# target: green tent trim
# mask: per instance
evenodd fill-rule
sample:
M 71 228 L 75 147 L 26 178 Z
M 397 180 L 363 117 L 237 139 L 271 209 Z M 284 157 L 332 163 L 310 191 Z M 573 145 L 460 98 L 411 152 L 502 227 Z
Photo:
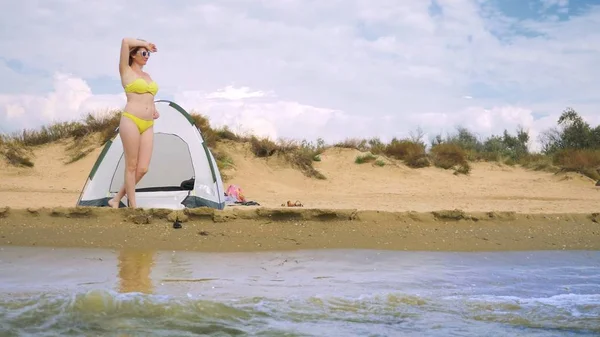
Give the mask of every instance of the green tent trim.
M 181 106 L 171 101 L 165 100 L 158 100 L 154 102 L 164 102 L 169 103 L 169 105 L 175 109 L 183 115 L 190 123 L 191 124 L 195 126 L 195 121 L 190 114 L 185 111 Z
M 102 151 L 98 157 L 89 175 L 89 179 L 92 180 L 96 172 L 105 156 L 109 149 L 112 144 L 112 140 L 108 140 L 105 145 Z

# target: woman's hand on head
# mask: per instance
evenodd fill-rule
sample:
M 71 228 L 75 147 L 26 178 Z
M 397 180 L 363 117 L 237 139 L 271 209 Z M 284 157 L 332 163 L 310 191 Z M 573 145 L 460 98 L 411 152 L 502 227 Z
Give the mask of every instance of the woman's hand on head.
M 148 42 L 146 46 L 149 51 L 155 53 L 153 52 L 157 52 L 157 49 L 155 44 L 150 42 Z

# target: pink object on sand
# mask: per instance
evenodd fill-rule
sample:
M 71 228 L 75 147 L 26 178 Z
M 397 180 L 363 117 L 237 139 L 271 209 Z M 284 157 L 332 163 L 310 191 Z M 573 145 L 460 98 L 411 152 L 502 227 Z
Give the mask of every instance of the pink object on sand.
M 241 202 L 245 202 L 245 197 L 244 197 L 242 189 L 239 186 L 235 185 L 229 185 L 229 186 L 226 191 L 226 195 L 230 196 L 231 197 L 235 197 L 237 201 Z

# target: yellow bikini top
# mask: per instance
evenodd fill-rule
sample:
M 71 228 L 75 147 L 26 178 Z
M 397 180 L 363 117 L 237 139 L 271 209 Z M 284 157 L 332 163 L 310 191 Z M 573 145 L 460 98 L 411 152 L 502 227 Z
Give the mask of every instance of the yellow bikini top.
M 137 78 L 137 79 L 133 81 L 125 86 L 125 92 L 130 93 L 136 93 L 141 94 L 146 93 L 150 93 L 155 96 L 158 90 L 158 84 L 154 81 L 148 83 L 145 79 L 141 78 Z

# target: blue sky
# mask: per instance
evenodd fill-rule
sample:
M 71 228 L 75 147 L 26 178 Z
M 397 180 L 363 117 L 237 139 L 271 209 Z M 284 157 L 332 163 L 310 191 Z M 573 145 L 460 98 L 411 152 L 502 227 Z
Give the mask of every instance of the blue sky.
M 140 37 L 156 43 L 159 49 L 145 68 L 161 87 L 157 98 L 175 100 L 186 108 L 208 115 L 215 126 L 228 125 L 234 129 L 277 138 L 324 138 L 331 142 L 350 137 L 403 137 L 420 127 L 429 137 L 454 131 L 461 124 L 484 136 L 523 125 L 535 136 L 541 131 L 554 126 L 559 113 L 568 106 L 575 108 L 593 124 L 600 123 L 598 109 L 600 42 L 600 0 L 434 0 L 386 0 L 274 1 L 251 2 L 242 0 L 190 2 L 185 1 L 131 0 L 127 2 L 112 0 L 97 3 L 33 0 L 25 2 L 5 2 L 0 5 L 0 17 L 7 28 L 0 32 L 0 77 L 0 132 L 11 132 L 61 120 L 74 120 L 87 113 L 122 107 L 126 104 L 118 74 L 118 50 L 121 37 Z

